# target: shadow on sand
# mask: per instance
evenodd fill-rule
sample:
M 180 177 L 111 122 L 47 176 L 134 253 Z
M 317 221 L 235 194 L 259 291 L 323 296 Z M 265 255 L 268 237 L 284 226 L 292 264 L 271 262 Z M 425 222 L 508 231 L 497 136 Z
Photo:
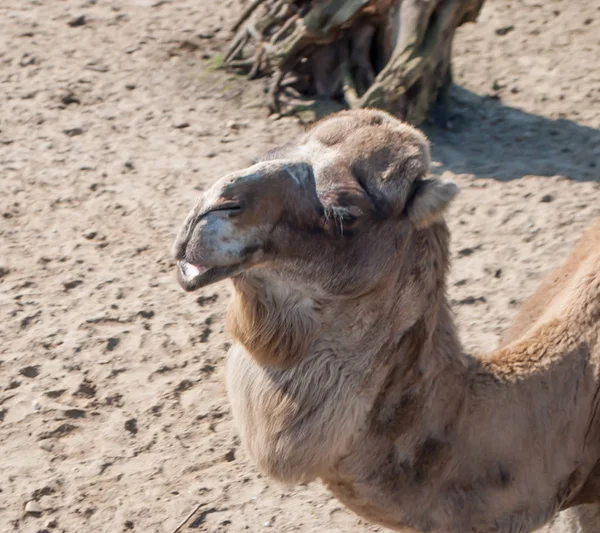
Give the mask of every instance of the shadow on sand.
M 450 89 L 448 110 L 449 127 L 445 128 L 429 123 L 420 125 L 432 142 L 432 158 L 442 164 L 435 169 L 436 173 L 448 170 L 458 174 L 465 173 L 505 181 L 521 178 L 526 175 L 549 176 L 561 175 L 577 181 L 600 181 L 600 130 L 580 125 L 568 119 L 554 120 L 509 107 L 494 99 L 478 95 L 458 86 L 454 86 Z

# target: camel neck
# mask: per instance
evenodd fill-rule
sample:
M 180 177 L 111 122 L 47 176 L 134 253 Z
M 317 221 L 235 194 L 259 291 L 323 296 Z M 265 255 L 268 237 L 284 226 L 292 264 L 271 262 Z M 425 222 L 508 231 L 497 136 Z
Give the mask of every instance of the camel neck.
M 375 371 L 379 372 L 382 364 L 403 369 L 405 375 L 409 369 L 430 380 L 439 375 L 456 377 L 451 382 L 459 382 L 472 361 L 463 352 L 446 293 L 446 278 L 449 262 L 449 234 L 445 224 L 437 224 L 432 227 L 421 231 L 414 230 L 409 233 L 399 251 L 399 261 L 393 272 L 383 276 L 379 284 L 366 293 L 351 299 L 330 301 L 319 311 L 320 335 L 320 341 L 336 344 L 337 353 L 368 360 Z M 421 253 L 416 256 L 406 251 L 418 249 Z M 408 382 L 415 377 L 407 375 L 404 379 Z

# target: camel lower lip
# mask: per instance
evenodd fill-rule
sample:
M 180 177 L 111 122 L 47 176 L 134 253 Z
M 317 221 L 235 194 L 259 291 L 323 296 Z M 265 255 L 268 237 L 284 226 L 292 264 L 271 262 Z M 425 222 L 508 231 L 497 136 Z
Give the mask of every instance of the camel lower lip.
M 184 276 L 191 279 L 196 277 L 202 274 L 208 270 L 208 267 L 200 266 L 185 262 L 180 262 L 180 267 Z
M 209 267 L 188 263 L 184 261 L 178 261 L 178 281 L 181 287 L 186 291 L 190 292 L 235 275 L 240 269 L 241 265 L 219 266 L 215 266 Z

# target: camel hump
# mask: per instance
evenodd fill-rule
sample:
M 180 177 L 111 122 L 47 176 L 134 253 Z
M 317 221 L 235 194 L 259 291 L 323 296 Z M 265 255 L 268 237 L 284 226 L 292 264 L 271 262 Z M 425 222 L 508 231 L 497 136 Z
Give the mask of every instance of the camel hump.
M 553 318 L 557 318 L 566 314 L 574 316 L 581 312 L 581 319 L 591 312 L 590 319 L 597 313 L 600 299 L 600 290 L 598 286 L 600 273 L 600 219 L 599 217 L 578 241 L 566 261 L 544 280 L 533 295 L 526 300 L 501 341 L 501 345 L 504 346 L 520 338 L 534 326 Z

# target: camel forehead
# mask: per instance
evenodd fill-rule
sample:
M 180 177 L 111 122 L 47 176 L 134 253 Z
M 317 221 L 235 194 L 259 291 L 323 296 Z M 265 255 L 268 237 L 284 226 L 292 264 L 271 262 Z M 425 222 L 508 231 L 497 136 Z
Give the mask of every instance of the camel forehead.
M 377 154 L 383 149 L 394 148 L 398 141 L 397 135 L 395 136 L 393 131 L 382 127 L 366 126 L 360 129 L 350 131 L 345 135 L 341 131 L 339 136 L 334 139 L 317 131 L 312 135 L 307 137 L 304 142 L 297 147 L 295 151 L 298 155 L 315 165 L 324 167 L 336 161 L 343 159 L 350 161 L 358 157 L 366 157 Z
M 343 176 L 338 172 L 328 172 L 328 170 L 335 169 L 339 169 L 346 167 L 349 171 L 349 166 L 346 162 L 347 158 L 343 151 L 339 147 L 335 146 L 334 147 L 325 145 L 315 138 L 311 138 L 308 142 L 298 147 L 295 155 L 299 161 L 303 161 L 309 164 L 312 168 L 315 185 L 319 188 L 324 185 L 333 185 L 335 181 L 340 179 Z
M 359 179 L 367 180 L 371 176 L 381 175 L 384 179 L 388 169 L 400 170 L 405 163 L 409 164 L 411 158 L 418 158 L 421 154 L 424 160 L 428 159 L 428 145 L 424 136 L 412 127 L 400 123 L 395 129 L 387 125 L 364 125 L 359 128 L 335 128 L 335 134 L 331 134 L 328 128 L 323 131 L 317 128 L 304 138 L 304 142 L 293 149 L 293 156 L 309 162 L 313 169 L 317 186 L 341 184 L 347 185 L 351 182 L 358 183 Z

